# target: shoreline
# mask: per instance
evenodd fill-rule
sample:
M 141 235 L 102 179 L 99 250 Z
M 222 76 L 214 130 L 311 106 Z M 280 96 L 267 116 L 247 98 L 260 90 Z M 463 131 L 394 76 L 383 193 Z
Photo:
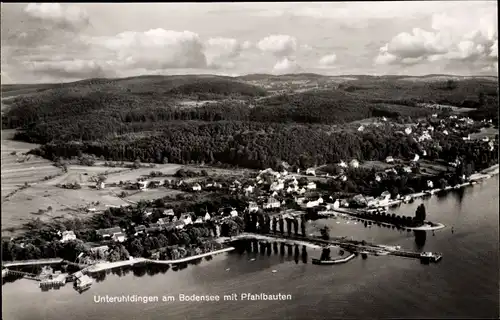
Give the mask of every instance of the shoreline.
M 218 250 L 197 255 L 175 260 L 155 260 L 143 258 L 133 258 L 129 260 L 113 262 L 107 262 L 96 264 L 81 270 L 82 272 L 89 273 L 94 273 L 102 271 L 116 268 L 124 266 L 137 264 L 140 263 L 147 263 L 166 264 L 166 265 L 182 263 L 187 262 L 205 257 L 227 252 L 231 251 L 235 249 L 234 247 L 230 247 Z
M 233 240 L 246 239 L 252 239 L 263 240 L 279 242 L 292 242 L 296 244 L 305 246 L 309 248 L 316 249 L 321 249 L 322 247 L 305 241 L 281 238 L 277 238 L 269 236 L 257 234 L 250 234 L 244 233 L 239 235 L 232 238 Z

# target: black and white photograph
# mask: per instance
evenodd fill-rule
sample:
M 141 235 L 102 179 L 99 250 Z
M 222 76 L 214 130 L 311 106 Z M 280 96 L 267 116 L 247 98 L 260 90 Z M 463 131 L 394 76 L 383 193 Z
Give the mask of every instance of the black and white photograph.
M 327 1 L 323 2 L 91 2 L 1 3 L 1 208 L 2 320 L 284 320 L 374 319 L 500 319 L 498 6 L 497 1 Z

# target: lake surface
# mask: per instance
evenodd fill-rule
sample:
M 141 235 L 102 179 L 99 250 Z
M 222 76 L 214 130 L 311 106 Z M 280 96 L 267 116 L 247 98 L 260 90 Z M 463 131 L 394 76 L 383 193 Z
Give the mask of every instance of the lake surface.
M 425 239 L 420 238 L 416 243 L 414 234 L 376 226 L 367 229 L 362 223 L 341 219 L 319 220 L 311 224 L 308 232 L 314 232 L 323 224 L 329 224 L 332 236 L 345 236 L 386 244 L 396 244 L 408 249 L 442 252 L 443 260 L 437 264 L 423 265 L 417 260 L 391 256 L 370 256 L 365 261 L 358 257 L 345 265 L 317 266 L 294 261 L 294 257 L 256 253 L 232 253 L 216 256 L 211 260 L 179 270 L 151 270 L 144 267 L 131 270 L 108 272 L 104 280 L 94 283 L 90 290 L 79 295 L 69 284 L 58 290 L 42 292 L 33 281 L 21 280 L 3 285 L 3 320 L 55 319 L 107 319 L 289 319 L 374 318 L 499 318 L 499 207 L 498 176 L 480 184 L 450 193 L 445 196 L 416 201 L 392 210 L 412 216 L 420 202 L 425 202 L 428 219 L 444 223 L 448 227 L 434 233 L 428 231 Z M 210 295 L 239 294 L 246 292 L 291 295 L 291 301 L 272 301 L 162 302 L 160 297 L 184 294 Z M 144 303 L 94 303 L 94 296 L 116 296 L 126 295 L 159 296 L 160 302 Z M 309 259 L 320 255 L 318 250 L 307 249 Z

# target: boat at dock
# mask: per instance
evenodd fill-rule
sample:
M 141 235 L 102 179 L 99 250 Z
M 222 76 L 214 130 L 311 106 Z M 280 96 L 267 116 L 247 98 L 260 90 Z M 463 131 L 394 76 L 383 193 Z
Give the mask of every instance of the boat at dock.
M 377 256 L 384 256 L 389 255 L 389 252 L 385 251 L 381 251 L 383 250 L 379 251 L 376 251 L 375 254 Z

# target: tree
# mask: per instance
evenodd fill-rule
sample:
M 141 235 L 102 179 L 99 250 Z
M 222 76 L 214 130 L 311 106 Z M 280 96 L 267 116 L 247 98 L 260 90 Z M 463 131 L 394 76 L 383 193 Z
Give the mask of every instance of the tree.
M 302 220 L 301 223 L 301 230 L 302 236 L 304 236 L 305 238 L 306 234 L 306 227 L 305 220 Z
M 140 240 L 141 239 L 136 238 L 130 243 L 129 250 L 130 254 L 135 257 L 140 257 L 143 255 L 144 249 Z
M 425 221 L 426 217 L 426 212 L 425 205 L 422 203 L 417 207 L 415 215 L 415 220 L 422 223 Z
M 320 229 L 321 237 L 325 240 L 329 240 L 330 236 L 329 237 L 329 232 L 330 230 L 328 226 L 324 226 L 324 227 Z

